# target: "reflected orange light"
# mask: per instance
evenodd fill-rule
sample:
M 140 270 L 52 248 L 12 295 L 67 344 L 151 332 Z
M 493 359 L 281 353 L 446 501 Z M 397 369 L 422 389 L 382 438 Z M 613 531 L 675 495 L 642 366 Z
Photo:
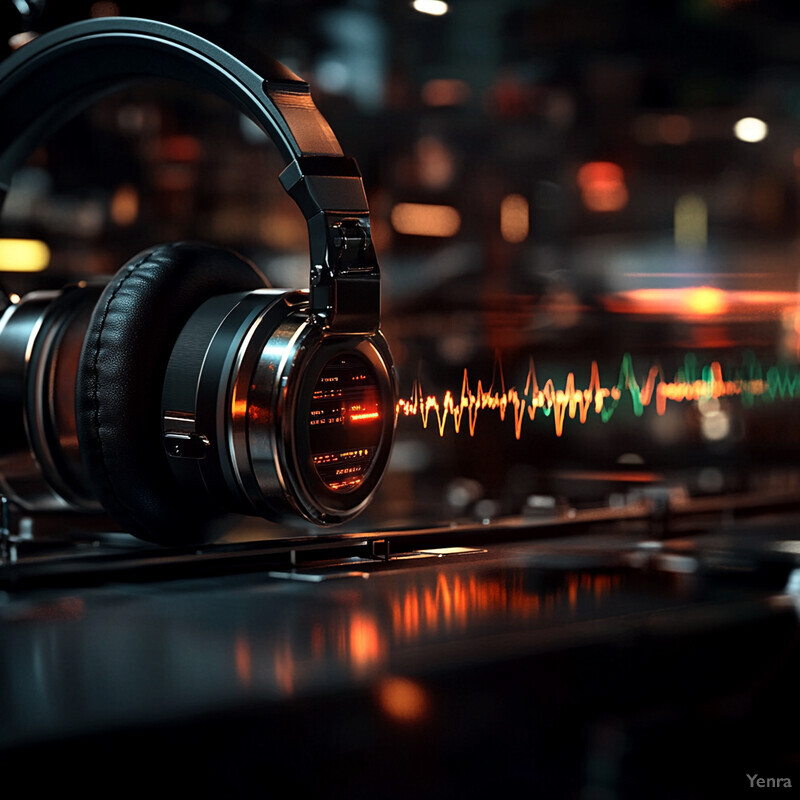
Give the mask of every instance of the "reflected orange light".
M 238 398 L 234 397 L 231 404 L 231 412 L 234 419 L 239 419 L 245 416 L 248 410 L 248 402 L 246 397 L 242 398 Z
M 325 628 L 318 622 L 312 626 L 311 633 L 311 653 L 313 657 L 318 658 L 322 657 L 325 651 Z
M 577 182 L 582 191 L 582 197 L 584 204 L 590 211 L 599 212 L 612 212 L 621 210 L 627 205 L 629 196 L 624 180 L 624 172 L 620 166 L 611 162 L 590 162 L 583 165 L 578 171 Z
M 234 646 L 234 659 L 236 676 L 240 685 L 245 688 L 249 688 L 252 682 L 252 656 L 250 642 L 247 636 L 243 634 L 238 634 L 235 639 Z
M 445 635 L 454 643 L 464 629 L 486 631 L 498 624 L 505 626 L 516 621 L 525 623 L 552 615 L 573 616 L 578 609 L 613 596 L 622 585 L 622 574 L 570 571 L 533 583 L 527 566 L 507 569 L 408 574 L 409 581 L 389 587 L 378 602 L 367 603 L 367 597 L 356 589 L 340 591 L 333 602 L 339 613 L 317 619 L 304 637 L 298 637 L 295 628 L 287 628 L 285 637 L 277 642 L 270 662 L 273 671 L 269 676 L 259 664 L 252 640 L 243 631 L 235 637 L 233 652 L 236 679 L 240 687 L 248 688 L 271 677 L 277 690 L 286 696 L 302 690 L 320 667 L 333 659 L 340 667 L 357 676 L 377 675 L 376 700 L 384 714 L 400 722 L 420 721 L 432 712 L 432 699 L 429 693 L 413 679 L 386 674 L 383 668 L 391 653 L 400 652 L 409 645 L 423 647 Z
M 527 587 L 522 572 L 499 575 L 439 575 L 435 585 L 410 585 L 390 597 L 391 620 L 394 637 L 399 641 L 414 642 L 427 635 L 463 629 L 483 619 L 495 618 L 499 615 L 506 619 L 534 619 L 540 617 L 543 611 L 552 612 L 566 607 L 572 609 L 576 607 L 579 595 L 601 597 L 609 596 L 620 584 L 621 576 L 583 573 L 565 573 L 563 581 L 537 592 Z
M 519 194 L 510 194 L 501 201 L 500 220 L 501 234 L 504 240 L 510 243 L 522 243 L 529 235 L 529 205 L 527 199 Z
M 297 666 L 295 656 L 290 644 L 287 642 L 281 646 L 276 648 L 274 656 L 274 674 L 277 687 L 285 694 L 290 695 L 294 693 L 296 672 Z
M 567 584 L 569 604 L 570 609 L 575 610 L 577 606 L 578 595 L 579 591 L 579 576 L 575 574 L 570 574 L 567 578 Z
M 390 717 L 399 722 L 406 723 L 413 723 L 424 719 L 427 714 L 429 706 L 428 696 L 424 689 L 417 683 L 407 678 L 395 677 L 383 679 L 378 687 L 378 700 L 383 711 Z
M 399 233 L 407 235 L 438 237 L 450 237 L 457 234 L 461 225 L 461 220 L 459 212 L 451 206 L 415 203 L 398 203 L 392 209 L 390 217 L 393 227 Z
M 380 633 L 375 620 L 367 614 L 355 613 L 350 620 L 348 636 L 350 656 L 354 666 L 359 667 L 368 666 L 378 661 L 383 650 Z

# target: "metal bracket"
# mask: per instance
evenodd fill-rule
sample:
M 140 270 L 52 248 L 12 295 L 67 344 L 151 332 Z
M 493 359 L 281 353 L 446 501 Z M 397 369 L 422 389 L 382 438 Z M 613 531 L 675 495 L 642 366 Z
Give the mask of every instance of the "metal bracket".
M 380 273 L 372 242 L 368 215 L 358 217 L 323 213 L 309 221 L 312 247 L 311 294 L 311 311 L 333 332 L 370 334 L 377 332 L 380 321 Z
M 290 163 L 279 176 L 282 184 L 304 214 L 308 224 L 311 262 L 310 275 L 311 312 L 324 327 L 335 333 L 371 335 L 378 331 L 380 320 L 380 272 L 372 241 L 368 206 L 360 171 L 353 159 L 342 157 L 304 156 Z

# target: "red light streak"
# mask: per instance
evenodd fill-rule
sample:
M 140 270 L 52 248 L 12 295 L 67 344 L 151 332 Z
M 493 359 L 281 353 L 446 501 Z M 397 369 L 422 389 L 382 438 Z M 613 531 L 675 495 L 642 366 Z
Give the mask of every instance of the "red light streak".
M 751 357 L 732 377 L 725 378 L 720 362 L 715 361 L 699 370 L 693 356 L 687 356 L 685 366 L 672 381 L 667 380 L 660 366 L 652 365 L 640 385 L 635 375 L 631 356 L 626 354 L 623 358 L 617 383 L 609 386 L 602 385 L 597 362 L 592 362 L 589 382 L 585 389 L 577 386 L 573 371 L 568 374 L 563 388 L 557 388 L 552 378 L 540 385 L 531 359 L 523 390 L 512 387 L 506 389 L 501 364 L 496 364 L 501 388 L 495 389 L 494 380 L 486 390 L 479 379 L 474 389 L 465 368 L 460 393 L 446 392 L 440 397 L 425 394 L 420 380 L 415 381 L 411 397 L 397 402 L 397 416 L 419 416 L 425 429 L 434 416 L 439 435 L 443 437 L 450 420 L 455 432 L 459 434 L 466 419 L 468 434 L 474 436 L 479 412 L 495 412 L 503 422 L 508 414 L 513 423 L 516 440 L 520 439 L 524 421 L 533 422 L 538 412 L 553 417 L 556 436 L 562 436 L 566 417 L 585 424 L 592 413 L 607 423 L 624 397 L 630 397 L 634 413 L 638 416 L 655 401 L 657 414 L 664 415 L 668 402 L 694 402 L 711 398 L 739 397 L 744 405 L 752 405 L 756 396 L 771 399 L 800 397 L 800 371 L 774 366 L 766 370 Z
M 350 422 L 360 422 L 378 419 L 380 415 L 378 411 L 372 412 L 364 412 L 354 413 L 349 416 Z
M 709 286 L 694 287 L 635 289 L 606 296 L 603 300 L 604 306 L 609 312 L 642 315 L 663 315 L 668 316 L 687 315 L 699 317 L 718 316 L 727 313 L 742 316 L 760 317 L 766 315 L 774 315 L 797 307 L 800 300 L 800 295 L 793 291 L 747 290 L 724 290 Z

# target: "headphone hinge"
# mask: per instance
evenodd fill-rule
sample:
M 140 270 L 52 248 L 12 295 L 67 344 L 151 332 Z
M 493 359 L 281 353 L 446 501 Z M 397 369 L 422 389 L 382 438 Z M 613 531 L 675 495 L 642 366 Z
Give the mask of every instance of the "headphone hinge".
M 372 242 L 369 215 L 358 216 L 323 213 L 309 220 L 312 246 L 311 293 L 311 312 L 323 320 L 325 327 L 335 332 L 372 334 L 378 331 L 380 320 L 380 272 Z M 318 228 L 325 225 L 324 235 Z

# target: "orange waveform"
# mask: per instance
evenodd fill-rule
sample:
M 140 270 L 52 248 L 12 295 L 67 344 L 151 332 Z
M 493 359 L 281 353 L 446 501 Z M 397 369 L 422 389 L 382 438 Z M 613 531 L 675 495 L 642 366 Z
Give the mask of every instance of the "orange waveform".
M 668 402 L 687 402 L 741 395 L 744 403 L 751 404 L 755 396 L 765 396 L 769 399 L 800 396 L 800 375 L 773 367 L 765 372 L 754 360 L 728 378 L 724 377 L 722 365 L 716 360 L 699 370 L 689 356 L 684 367 L 670 382 L 658 365 L 651 366 L 640 383 L 635 376 L 631 355 L 625 354 L 616 384 L 602 385 L 597 361 L 592 362 L 588 386 L 578 387 L 573 371 L 569 373 L 562 388 L 557 388 L 552 378 L 541 386 L 531 359 L 523 389 L 506 388 L 501 365 L 496 363 L 500 386 L 496 389 L 494 377 L 487 389 L 479 379 L 474 389 L 465 368 L 460 392 L 446 391 L 443 396 L 425 395 L 421 380 L 415 381 L 410 399 L 399 399 L 397 406 L 398 416 L 419 416 L 425 429 L 434 417 L 439 436 L 444 436 L 449 421 L 457 434 L 466 422 L 469 435 L 474 436 L 479 413 L 490 411 L 498 414 L 502 422 L 508 414 L 513 421 L 515 437 L 520 438 L 524 421 L 533 421 L 538 413 L 553 417 L 556 436 L 562 436 L 566 419 L 576 419 L 583 425 L 592 413 L 607 423 L 624 397 L 629 397 L 635 414 L 639 417 L 645 408 L 654 403 L 658 414 L 664 415 Z

